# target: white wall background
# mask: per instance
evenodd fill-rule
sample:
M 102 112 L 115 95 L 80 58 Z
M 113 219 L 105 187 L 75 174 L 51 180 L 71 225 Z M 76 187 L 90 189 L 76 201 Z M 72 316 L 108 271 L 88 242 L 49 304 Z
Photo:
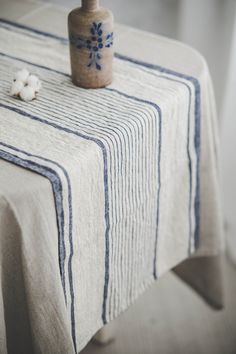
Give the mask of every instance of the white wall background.
M 207 59 L 213 79 L 217 104 L 219 113 L 220 114 L 224 97 L 225 88 L 230 56 L 233 29 L 234 23 L 236 3 L 235 0 L 181 0 L 179 4 L 180 9 L 179 14 L 179 30 L 178 39 L 179 39 L 197 48 Z
M 231 258 L 236 265 L 236 188 L 235 184 L 236 180 L 236 14 L 235 12 L 234 33 L 232 42 L 231 59 L 229 67 L 228 78 L 227 82 L 225 99 L 222 110 L 222 120 L 221 124 L 222 138 L 222 186 L 224 211 L 226 216 L 226 225 L 227 249 Z

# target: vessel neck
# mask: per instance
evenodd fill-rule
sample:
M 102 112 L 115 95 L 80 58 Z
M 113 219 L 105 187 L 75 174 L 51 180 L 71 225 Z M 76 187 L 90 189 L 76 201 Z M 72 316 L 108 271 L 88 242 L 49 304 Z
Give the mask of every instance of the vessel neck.
M 99 8 L 99 0 L 82 0 L 82 9 L 85 11 L 91 11 L 89 12 L 97 11 Z

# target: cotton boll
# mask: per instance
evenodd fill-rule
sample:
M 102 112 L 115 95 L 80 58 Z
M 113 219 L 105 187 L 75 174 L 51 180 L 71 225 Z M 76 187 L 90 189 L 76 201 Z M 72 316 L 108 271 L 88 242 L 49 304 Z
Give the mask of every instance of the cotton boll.
M 36 96 L 35 97 L 35 92 L 34 88 L 28 85 L 24 87 L 23 88 L 20 93 L 20 98 L 24 101 L 29 101 L 33 100 Z
M 17 81 L 13 82 L 10 92 L 10 95 L 13 96 L 18 96 L 23 88 L 24 88 L 24 85 L 22 81 Z
M 14 78 L 14 80 L 19 81 L 21 81 L 25 84 L 26 83 L 29 76 L 29 73 L 27 69 L 23 69 L 15 73 Z
M 30 101 L 36 98 L 36 93 L 40 91 L 41 86 L 41 82 L 37 76 L 35 75 L 31 75 L 27 69 L 22 69 L 16 73 L 14 77 L 14 81 L 12 85 L 10 93 L 12 96 L 16 96 L 20 97 L 23 101 Z
M 29 75 L 28 79 L 27 80 L 28 85 L 34 88 L 36 92 L 40 92 L 39 91 L 41 87 L 41 82 L 37 76 L 33 75 Z

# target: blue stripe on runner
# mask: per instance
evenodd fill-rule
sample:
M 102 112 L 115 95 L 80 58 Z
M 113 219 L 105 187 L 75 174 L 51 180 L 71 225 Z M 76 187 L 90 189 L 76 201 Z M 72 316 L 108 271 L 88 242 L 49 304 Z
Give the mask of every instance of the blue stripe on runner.
M 74 308 L 74 292 L 73 287 L 72 264 L 73 251 L 72 218 L 73 220 L 72 213 L 72 200 L 71 185 L 69 177 L 67 172 L 63 166 L 56 162 L 41 156 L 29 153 L 25 151 L 19 149 L 13 146 L 0 142 L 0 145 L 21 153 L 25 154 L 26 156 L 33 157 L 37 158 L 43 161 L 49 162 L 55 165 L 60 168 L 63 172 L 66 178 L 68 186 L 68 193 L 69 215 L 69 239 L 71 252 L 69 257 L 68 266 L 69 282 L 70 286 L 71 298 L 71 316 L 72 336 L 75 348 L 76 349 L 75 321 Z M 43 166 L 38 163 L 38 170 L 34 170 L 29 165 L 28 167 L 21 165 L 21 166 L 34 171 L 42 175 L 47 177 L 50 181 L 53 187 L 53 181 L 50 180 L 50 178 L 40 172 L 42 168 L 47 172 L 48 167 Z M 53 188 L 54 196 L 56 207 L 56 211 L 58 211 L 57 199 L 56 192 L 55 188 Z M 63 272 L 64 274 L 64 263 L 65 259 L 61 259 L 61 255 L 59 251 L 59 264 L 63 263 L 62 264 Z M 65 285 L 65 275 L 64 278 L 64 282 L 62 281 L 63 288 L 66 304 L 67 302 L 66 292 Z M 60 181 L 59 175 L 54 171 L 54 173 Z M 0 157 L 4 158 L 1 153 L 3 151 L 0 151 Z M 63 243 L 65 243 L 64 240 L 64 234 L 63 237 Z M 63 204 L 59 208 L 63 208 Z M 19 155 L 17 159 L 20 159 Z M 61 197 L 62 199 L 62 192 Z M 63 228 L 64 230 L 64 225 Z
M 28 31 L 30 30 L 32 32 L 38 35 L 40 35 L 46 37 L 52 38 L 60 41 L 64 43 L 67 43 L 68 41 L 68 39 L 57 35 L 51 34 L 53 33 L 48 33 L 44 31 L 38 30 L 28 26 L 18 23 L 12 21 L 7 19 L 0 18 L 0 22 L 4 24 L 10 25 L 18 28 L 21 29 Z
M 60 71 L 58 71 L 42 65 L 33 63 L 29 61 L 19 58 L 12 56 L 8 54 L 6 54 L 2 52 L 0 54 L 2 57 L 6 57 L 14 60 L 18 60 L 20 62 L 31 65 L 35 66 L 39 68 L 44 69 L 49 71 L 54 72 L 58 74 L 66 76 L 66 77 L 70 77 L 70 75 L 66 73 L 64 73 Z

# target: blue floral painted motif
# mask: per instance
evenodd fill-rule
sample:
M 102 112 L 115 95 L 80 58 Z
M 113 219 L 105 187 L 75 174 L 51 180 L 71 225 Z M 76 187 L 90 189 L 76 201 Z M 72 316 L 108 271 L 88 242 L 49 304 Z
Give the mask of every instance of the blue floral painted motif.
M 100 61 L 102 58 L 101 49 L 106 48 L 110 48 L 113 44 L 113 32 L 110 33 L 106 35 L 105 40 L 103 37 L 102 23 L 96 23 L 94 22 L 91 27 L 90 30 L 90 34 L 91 34 L 90 38 L 85 40 L 85 39 L 79 37 L 77 38 L 70 36 L 70 43 L 74 45 L 79 49 L 86 48 L 89 50 L 89 55 L 88 62 L 87 66 L 90 67 L 94 66 L 98 70 L 102 70 L 102 67 Z

